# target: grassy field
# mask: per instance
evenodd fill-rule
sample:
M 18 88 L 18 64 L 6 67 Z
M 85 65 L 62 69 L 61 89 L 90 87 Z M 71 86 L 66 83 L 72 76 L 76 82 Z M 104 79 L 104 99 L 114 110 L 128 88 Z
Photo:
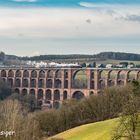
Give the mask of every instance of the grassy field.
M 85 125 L 83 125 L 79 127 L 74 128 L 59 134 L 53 137 L 48 139 L 49 140 L 111 140 L 111 136 L 115 127 L 116 125 L 117 127 L 117 123 L 118 119 L 113 119 L 105 121 L 89 124 Z

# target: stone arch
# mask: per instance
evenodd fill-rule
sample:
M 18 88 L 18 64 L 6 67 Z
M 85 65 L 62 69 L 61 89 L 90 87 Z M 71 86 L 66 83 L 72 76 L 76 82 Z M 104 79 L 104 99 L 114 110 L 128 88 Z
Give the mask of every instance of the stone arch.
M 94 71 L 91 71 L 91 79 L 94 79 Z
M 56 79 L 55 82 L 55 88 L 61 88 L 62 84 L 61 80 L 60 79 Z
M 61 70 L 56 70 L 55 74 L 55 78 L 62 78 L 62 74 Z
M 127 74 L 127 79 L 131 81 L 134 80 L 136 80 L 137 77 L 136 72 L 137 71 L 129 71 Z
M 32 77 L 36 78 L 37 76 L 37 71 L 36 70 L 32 70 L 31 73 L 31 77 Z
M 64 84 L 64 88 L 67 89 L 68 87 L 68 80 L 65 80 Z
M 23 73 L 23 77 L 29 77 L 29 71 L 28 70 L 24 70 Z
M 86 70 L 80 70 L 76 71 L 73 75 L 72 80 L 73 80 L 72 82 L 72 86 L 73 88 L 82 89 L 86 89 L 87 87 L 87 81 L 88 81 L 87 77 Z
M 2 70 L 1 73 L 1 77 L 7 77 L 7 75 L 6 70 Z
M 137 80 L 140 81 L 140 71 L 138 71 L 137 74 Z
M 47 100 L 45 100 L 46 107 L 51 109 L 52 108 L 52 104 L 51 101 Z
M 42 100 L 43 98 L 43 90 L 41 89 L 38 90 L 37 98 L 38 100 Z
M 119 86 L 120 86 L 124 85 L 124 81 L 120 79 L 119 79 L 117 83 Z
M 68 96 L 68 95 L 67 91 L 64 91 L 63 96 L 63 100 L 67 100 Z
M 22 84 L 23 87 L 28 87 L 29 85 L 28 79 L 23 79 Z
M 21 87 L 21 80 L 17 78 L 16 80 L 15 78 L 15 86 L 17 87 Z
M 20 94 L 20 91 L 17 87 L 14 91 L 15 93 Z
M 53 84 L 52 79 L 47 79 L 46 84 L 47 89 L 48 88 L 52 88 Z
M 118 79 L 117 78 L 117 72 L 113 70 L 111 71 L 109 71 L 109 77 L 108 78 L 112 80 Z
M 40 70 L 39 73 L 39 77 L 41 78 L 45 78 L 45 71 L 44 70 Z
M 60 105 L 59 101 L 54 101 L 53 104 L 53 108 L 57 109 L 61 106 Z
M 47 75 L 48 78 L 53 78 L 53 71 L 52 70 L 48 70 Z
M 72 96 L 72 98 L 79 100 L 83 98 L 84 97 L 84 93 L 83 93 L 80 91 L 75 91 Z
M 27 89 L 22 89 L 22 95 L 24 96 L 28 94 L 28 93 Z
M 38 87 L 40 88 L 44 88 L 44 79 L 39 79 L 38 82 Z
M 31 81 L 30 85 L 32 88 L 36 88 L 36 79 L 31 79 Z
M 14 77 L 14 71 L 13 70 L 9 70 L 8 73 L 8 77 Z
M 125 71 L 122 70 L 118 72 L 118 77 L 117 75 L 118 79 L 120 79 L 124 80 L 126 78 L 125 75 L 126 74 Z
M 91 89 L 94 89 L 95 87 L 95 83 L 93 79 L 91 82 Z
M 99 83 L 99 89 L 104 89 L 106 85 L 105 84 L 105 80 L 100 80 Z
M 68 76 L 68 71 L 66 69 L 64 72 L 64 78 L 66 78 L 67 80 Z
M 35 89 L 30 89 L 30 95 L 36 96 L 35 95 Z
M 60 100 L 60 91 L 59 90 L 55 90 L 54 93 L 54 100 Z
M 108 72 L 104 70 L 103 70 L 99 72 L 99 78 L 104 80 L 108 78 Z
M 109 78 L 108 85 L 110 87 L 115 85 L 115 84 L 114 80 L 110 79 Z
M 17 70 L 15 74 L 15 77 L 21 77 L 21 71 L 19 70 Z
M 92 95 L 94 95 L 94 93 L 95 92 L 91 91 L 89 93 L 90 97 Z
M 46 89 L 45 99 L 48 100 L 52 100 L 52 91 L 48 89 L 47 91 Z
M 8 86 L 13 87 L 13 85 L 14 83 L 12 78 L 8 78 L 7 80 Z

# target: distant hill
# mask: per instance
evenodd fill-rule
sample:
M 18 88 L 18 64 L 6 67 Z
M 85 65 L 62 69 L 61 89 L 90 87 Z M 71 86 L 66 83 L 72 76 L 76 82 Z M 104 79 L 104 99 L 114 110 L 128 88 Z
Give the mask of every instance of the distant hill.
M 82 61 L 86 60 L 90 60 L 89 59 L 93 61 L 102 60 L 112 59 L 113 60 L 121 60 L 136 61 L 140 61 L 140 54 L 127 53 L 117 52 L 102 52 L 98 54 L 92 55 L 75 54 L 67 55 L 44 55 L 29 57 L 21 57 L 14 55 L 10 55 L 3 53 L 5 52 L 0 52 L 0 61 L 9 60 L 28 60 L 37 61 L 50 60 L 48 61 L 57 60 L 84 60 Z
M 3 53 L 5 52 L 0 52 L 0 61 L 5 62 L 3 61 L 12 60 L 18 60 L 20 58 L 18 56 L 14 55 L 10 55 Z
M 100 53 L 96 55 L 94 55 L 96 58 L 105 59 L 122 60 L 136 61 L 140 61 L 140 54 L 127 53 L 115 52 L 104 52 Z
M 29 57 L 20 57 L 20 59 L 25 60 L 51 60 L 66 59 L 92 59 L 96 61 L 97 60 L 104 60 L 108 59 L 119 60 L 123 60 L 136 61 L 140 61 L 140 54 L 127 53 L 115 52 L 101 52 L 101 53 L 94 55 L 84 55 L 80 54 L 79 56 L 79 54 L 65 55 L 44 55 Z

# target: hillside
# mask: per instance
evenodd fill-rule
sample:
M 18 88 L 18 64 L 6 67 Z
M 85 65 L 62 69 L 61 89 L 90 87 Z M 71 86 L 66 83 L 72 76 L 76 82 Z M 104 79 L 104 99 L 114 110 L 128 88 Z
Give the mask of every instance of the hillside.
M 127 53 L 115 52 L 102 52 L 98 54 L 88 55 L 79 54 L 65 55 L 44 55 L 29 57 L 22 57 L 19 59 L 26 60 L 52 60 L 50 61 L 55 60 L 53 61 L 58 60 L 76 60 L 74 59 L 81 60 L 90 60 L 94 61 L 105 60 L 109 59 L 114 60 L 123 60 L 136 61 L 140 61 L 140 54 Z
M 117 124 L 117 120 L 119 119 L 113 119 L 105 121 L 89 124 L 85 125 L 83 125 L 79 127 L 74 128 L 59 134 L 53 137 L 48 139 L 49 140 L 111 140 L 111 135 L 113 131 L 113 130 Z M 44 140 L 46 140 L 45 138 Z
M 109 60 L 114 61 L 119 60 L 119 61 L 123 60 L 128 61 L 140 61 L 140 54 L 127 53 L 115 52 L 102 52 L 98 54 L 89 55 L 79 54 L 62 55 L 44 55 L 28 57 L 20 57 L 18 56 L 5 54 L 4 52 L 0 52 L 0 61 L 9 60 L 23 60 L 40 61 L 44 61 L 42 60 L 48 61 L 46 60 L 50 61 L 67 62 L 91 62 L 96 61 L 97 63 L 97 61 L 101 62 L 99 61 L 105 62 Z

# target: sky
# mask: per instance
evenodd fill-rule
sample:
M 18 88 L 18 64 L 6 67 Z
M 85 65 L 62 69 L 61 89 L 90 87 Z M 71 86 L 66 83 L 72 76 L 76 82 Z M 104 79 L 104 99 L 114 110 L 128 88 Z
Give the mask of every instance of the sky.
M 140 0 L 75 0 L 0 0 L 0 51 L 3 51 L 8 54 L 14 54 L 20 56 L 29 56 L 45 54 L 94 54 L 105 51 L 125 52 L 136 53 L 140 53 Z

